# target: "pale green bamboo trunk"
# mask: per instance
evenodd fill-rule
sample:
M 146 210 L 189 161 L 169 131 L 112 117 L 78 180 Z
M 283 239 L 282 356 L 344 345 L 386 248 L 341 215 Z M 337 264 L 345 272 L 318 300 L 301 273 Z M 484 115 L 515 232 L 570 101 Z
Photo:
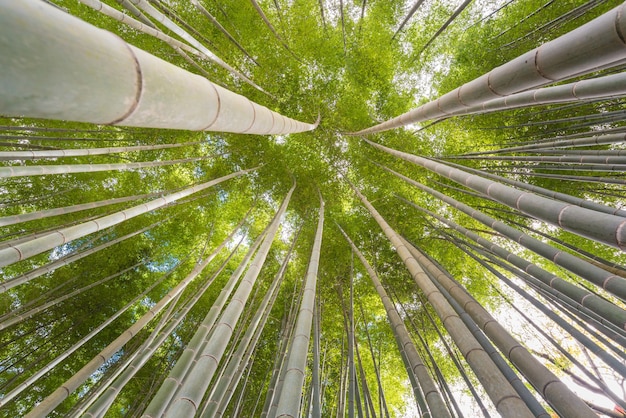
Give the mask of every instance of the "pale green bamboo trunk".
M 320 195 L 320 205 L 318 223 L 307 271 L 301 305 L 295 327 L 295 331 L 291 346 L 287 363 L 287 371 L 281 393 L 279 394 L 279 401 L 275 417 L 297 417 L 299 413 L 307 357 L 309 345 L 315 300 L 317 279 L 324 223 L 324 202 Z
M 169 405 L 177 390 L 188 371 L 198 354 L 201 350 L 205 339 L 210 333 L 216 320 L 226 301 L 234 289 L 250 260 L 260 245 L 267 232 L 269 224 L 265 231 L 257 237 L 255 241 L 250 247 L 237 268 L 233 273 L 204 318 L 198 329 L 181 354 L 167 377 L 147 407 L 142 416 L 145 417 L 158 417 L 162 416 Z
M 100 207 L 137 200 L 156 196 L 164 193 L 151 193 L 139 195 L 129 196 L 125 197 L 108 199 L 100 201 L 79 204 L 56 208 L 37 211 L 15 215 L 0 217 L 0 226 L 7 226 L 44 218 L 67 214 Z
M 85 413 L 85 409 L 91 405 L 91 399 L 84 399 L 87 397 L 94 397 L 93 401 L 105 391 L 109 391 L 115 380 L 117 380 L 120 374 L 128 372 L 130 367 L 132 370 L 133 365 L 143 351 L 148 347 L 158 338 L 162 335 L 162 331 L 166 323 L 175 321 L 170 321 L 175 308 L 181 298 L 182 294 L 179 294 L 169 305 L 168 309 L 162 314 L 161 318 L 148 337 L 136 351 L 124 358 L 114 372 L 104 378 L 100 381 L 96 391 L 91 391 L 81 400 L 81 404 L 84 401 L 87 406 L 80 411 L 80 413 L 66 414 L 73 418 L 79 416 L 85 418 L 85 417 L 94 418 L 104 414 L 110 405 L 106 403 L 106 399 L 101 398 L 96 400 L 100 403 L 101 408 L 99 413 L 92 412 L 94 408 Z M 109 401 L 113 402 L 114 398 Z
M 166 161 L 152 161 L 124 163 L 100 164 L 73 164 L 65 165 L 15 166 L 8 166 L 0 167 L 0 178 L 7 178 L 29 176 L 49 175 L 85 173 L 108 171 L 117 171 L 157 167 L 194 162 L 214 158 L 213 156 L 205 156 L 201 157 L 197 157 Z
M 187 313 L 191 310 L 213 282 L 224 269 L 237 250 L 243 239 L 243 235 L 237 245 L 215 273 L 214 273 L 205 282 L 202 287 L 184 307 L 178 311 L 174 320 L 170 321 L 164 329 L 159 335 L 155 336 L 154 340 L 145 345 L 137 358 L 130 363 L 130 367 L 123 371 L 119 377 L 115 379 L 105 393 L 89 410 L 92 416 L 100 416 L 106 413 L 121 390 L 126 384 L 152 356 L 155 352 L 172 333 L 185 317 Z M 243 223 L 234 229 L 232 233 L 223 241 L 223 245 L 221 245 L 212 253 L 217 254 L 227 243 L 231 241 L 235 233 L 240 230 Z
M 158 224 L 163 223 L 160 221 L 149 226 L 97 246 L 79 253 L 68 256 L 54 261 L 4 282 L 0 283 L 0 293 L 3 293 L 12 288 L 25 283 L 36 278 L 53 271 L 58 268 L 66 265 L 123 241 L 138 235 L 150 229 Z
M 626 134 L 617 132 L 613 133 L 605 133 L 589 136 L 588 134 L 582 137 L 571 138 L 563 137 L 555 137 L 548 140 L 544 140 L 523 145 L 501 148 L 490 151 L 466 153 L 466 156 L 494 154 L 509 152 L 525 151 L 550 149 L 559 148 L 580 147 L 620 143 L 626 142 Z
M 97 220 L 62 229 L 14 246 L 0 250 L 0 266 L 5 266 L 28 258 L 76 239 L 115 225 L 137 216 L 160 208 L 170 203 L 198 192 L 230 179 L 241 176 L 256 169 L 249 169 L 230 174 L 162 197 L 140 205 L 114 213 L 114 214 L 98 218 Z
M 229 358 L 228 363 L 225 367 L 225 371 L 221 378 L 217 381 L 204 410 L 201 416 L 204 418 L 211 418 L 215 416 L 222 416 L 225 409 L 233 394 L 234 388 L 243 374 L 244 368 L 248 362 L 254 348 L 273 306 L 293 251 L 297 238 L 296 234 L 289 250 L 282 263 L 280 268 L 255 314 L 239 344 L 235 353 Z
M 364 196 L 351 183 L 350 185 L 355 193 L 379 225 L 394 247 L 413 277 L 418 286 L 426 294 L 429 301 L 441 319 L 452 338 L 480 381 L 499 412 L 504 416 L 511 417 L 534 417 L 526 405 L 497 368 L 488 355 L 482 348 L 440 292 L 436 288 L 411 254 L 401 241 L 398 235 Z
M 95 408 L 106 411 L 114 399 L 120 387 L 123 387 L 134 374 L 150 357 L 153 353 L 169 334 L 174 330 L 175 326 L 170 324 L 168 327 L 169 331 L 160 339 L 160 343 L 155 346 L 148 346 L 145 351 L 140 357 L 138 361 L 141 365 L 137 362 L 135 369 L 125 372 L 120 379 L 116 380 L 117 385 L 117 391 L 112 394 L 110 393 L 96 403 Z M 223 248 L 227 246 L 246 223 L 252 209 L 250 209 L 244 216 L 242 220 L 235 226 L 231 232 L 213 252 L 202 261 L 198 261 L 197 268 L 202 269 L 212 261 Z M 233 257 L 243 238 L 243 235 L 236 247 L 213 275 L 205 282 L 201 291 L 197 293 L 195 297 L 191 299 L 187 306 L 183 311 L 191 309 L 193 306 L 212 282 L 221 272 L 226 266 L 229 260 Z M 179 315 L 180 321 L 184 318 L 183 314 Z
M 621 73 L 550 87 L 541 88 L 508 95 L 504 97 L 493 99 L 480 104 L 459 110 L 448 115 L 454 116 L 489 113 L 501 110 L 509 110 L 532 106 L 583 101 L 594 99 L 608 99 L 622 97 L 626 92 L 626 74 Z
M 281 134 L 313 130 L 317 125 L 304 123 L 285 117 L 215 84 L 202 77 L 190 73 L 125 43 L 117 36 L 92 26 L 43 2 L 32 0 L 15 1 L 3 0 L 0 26 L 6 36 L 0 38 L 0 66 L 3 70 L 3 81 L 0 85 L 0 114 L 7 116 L 19 116 L 129 126 L 194 130 L 204 130 L 256 134 Z
M 428 405 L 429 411 L 423 411 L 422 416 L 435 418 L 442 417 L 449 417 L 450 414 L 434 382 L 420 356 L 406 328 L 393 303 L 387 294 L 380 281 L 376 273 L 360 251 L 341 227 L 338 227 L 366 270 L 379 295 L 384 306 L 397 343 L 400 350 L 404 352 L 408 361 L 407 373 L 416 375 L 415 381 L 419 383 L 424 394 L 424 397 Z M 418 392 L 421 390 L 415 387 L 413 392 Z
M 223 68 L 235 77 L 240 79 L 261 92 L 266 93 L 265 91 L 246 76 L 242 74 L 229 65 L 199 42 L 188 33 L 150 4 L 144 0 L 130 0 L 131 3 L 137 6 L 166 27 L 198 50 L 209 60 Z
M 78 0 L 82 3 L 108 16 L 137 30 L 164 41 L 175 49 L 179 48 L 200 57 L 204 57 L 204 55 L 196 49 L 165 34 L 159 30 L 142 14 L 133 6 L 134 10 L 136 10 L 142 18 L 142 22 L 138 21 L 114 8 L 107 5 L 98 0 Z M 129 3 L 132 7 L 132 3 Z
M 584 320 L 591 318 L 597 322 L 597 325 L 603 325 L 610 330 L 616 329 L 618 333 L 622 332 L 620 328 L 603 318 L 607 314 L 601 315 L 596 314 L 593 310 L 589 310 L 587 299 L 601 299 L 599 296 L 585 289 L 574 285 L 552 274 L 496 245 L 450 220 L 415 205 L 415 207 L 431 216 L 476 242 L 481 246 L 488 250 L 489 254 L 493 254 L 508 262 L 524 273 L 522 278 L 532 286 L 551 293 L 575 309 L 582 312 L 589 317 Z M 623 345 L 623 337 L 619 340 Z M 616 366 L 617 370 L 624 366 Z M 618 309 L 622 308 L 614 307 Z
M 580 398 L 576 395 L 555 375 L 542 364 L 524 347 L 510 335 L 508 331 L 467 292 L 459 283 L 452 280 L 419 251 L 403 239 L 403 242 L 419 263 L 428 270 L 447 291 L 465 310 L 485 334 L 527 379 L 555 410 L 560 416 L 573 417 L 582 417 L 593 418 L 595 415 Z
M 446 94 L 413 110 L 382 123 L 354 133 L 356 135 L 364 135 L 396 128 L 417 122 L 446 117 L 473 107 L 477 107 L 488 101 L 554 82 L 581 75 L 617 64 L 626 58 L 626 45 L 621 35 L 626 25 L 622 4 L 590 22 L 552 41 L 546 43 L 506 63 Z
M 200 271 L 195 270 L 182 281 L 151 308 L 131 326 L 70 378 L 49 395 L 24 417 L 33 418 L 45 417 L 51 412 L 72 393 L 88 380 L 91 375 L 117 352 L 154 318 L 164 308 L 185 289 L 188 284 L 195 278 Z M 140 300 L 151 290 L 162 282 L 157 281 L 132 301 L 85 337 L 75 344 L 38 373 L 22 384 L 19 389 L 23 389 L 47 372 L 80 347 L 116 318 Z M 8 394 L 2 401 L 9 400 Z M 167 277 L 163 276 L 162 280 Z
M 626 228 L 622 228 L 625 218 L 617 216 L 567 204 L 513 188 L 429 159 L 395 150 L 364 139 L 367 143 L 380 150 L 425 168 L 435 173 L 439 174 L 508 206 L 537 219 L 547 222 L 584 237 L 621 249 L 626 251 Z M 624 289 L 615 288 L 616 292 L 624 292 Z M 607 280 L 606 286 L 611 287 Z
M 53 158 L 74 157 L 82 156 L 105 155 L 130 152 L 147 151 L 175 148 L 201 144 L 203 142 L 185 142 L 187 143 L 147 145 L 122 147 L 96 148 L 68 149 L 52 150 L 30 151 L 0 151 L 0 161 L 9 160 L 23 160 Z
M 410 184 L 438 198 L 487 226 L 534 252 L 592 282 L 610 292 L 614 292 L 619 296 L 626 296 L 626 279 L 615 275 L 569 253 L 557 249 L 491 217 L 473 208 L 404 176 L 399 173 L 389 170 L 393 174 Z M 610 302 L 598 296 L 589 295 L 584 297 L 581 301 L 607 320 L 621 329 L 626 328 L 626 310 L 622 309 Z M 611 286 L 606 285 L 611 282 Z
M 558 200 L 596 211 L 619 216 L 626 217 L 626 210 L 606 205 L 586 199 L 584 199 L 530 184 L 494 174 L 492 174 L 460 165 L 448 162 L 447 164 L 453 167 L 457 168 L 479 175 L 483 177 L 514 186 L 521 189 L 527 190 Z M 435 161 L 440 161 L 435 159 Z
M 165 416 L 174 418 L 190 417 L 196 415 L 198 407 L 216 371 L 220 361 L 232 336 L 233 330 L 237 324 L 249 296 L 268 253 L 277 231 L 282 217 L 285 212 L 291 196 L 295 188 L 295 183 L 288 193 L 277 213 L 259 250 L 242 280 L 231 301 L 226 307 L 207 342 L 192 368 L 188 372 L 181 384 L 180 388 L 169 409 L 165 412 Z

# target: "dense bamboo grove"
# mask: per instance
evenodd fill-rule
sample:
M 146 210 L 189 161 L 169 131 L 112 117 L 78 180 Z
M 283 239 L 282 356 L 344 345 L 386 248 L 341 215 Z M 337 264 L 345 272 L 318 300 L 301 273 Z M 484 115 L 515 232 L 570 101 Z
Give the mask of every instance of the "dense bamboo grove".
M 468 417 L 626 417 L 626 131 L 625 124 L 626 5 L 614 0 L 477 0 L 471 1 L 191 0 L 0 0 L 0 416 L 55 417 Z

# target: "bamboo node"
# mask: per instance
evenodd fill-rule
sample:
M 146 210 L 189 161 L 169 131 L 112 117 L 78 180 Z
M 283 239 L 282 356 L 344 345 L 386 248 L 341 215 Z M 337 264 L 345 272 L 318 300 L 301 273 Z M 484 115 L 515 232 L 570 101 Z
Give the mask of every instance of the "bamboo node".
M 123 121 L 133 114 L 137 108 L 139 104 L 142 95 L 143 89 L 143 76 L 140 64 L 135 54 L 132 49 L 123 39 L 113 33 L 112 35 L 116 38 L 122 43 L 123 47 L 127 49 L 132 59 L 135 64 L 135 70 L 137 87 L 135 97 L 128 110 L 121 117 L 106 124 L 110 125 L 114 125 L 119 123 Z
M 622 43 L 626 44 L 626 38 L 622 32 L 620 23 L 622 18 L 623 13 L 624 3 L 622 3 L 622 5 L 618 8 L 615 19 L 615 29 L 618 36 L 622 42 Z

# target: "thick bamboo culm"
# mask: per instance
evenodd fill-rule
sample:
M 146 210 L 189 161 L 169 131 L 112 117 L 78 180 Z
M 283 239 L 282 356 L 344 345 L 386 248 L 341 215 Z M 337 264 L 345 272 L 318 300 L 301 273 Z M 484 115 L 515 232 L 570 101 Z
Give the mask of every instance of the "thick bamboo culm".
M 461 113 L 468 109 L 480 109 L 483 103 L 551 83 L 586 74 L 622 61 L 626 58 L 626 46 L 621 34 L 625 32 L 626 20 L 623 13 L 624 3 L 588 23 L 558 38 L 528 52 L 453 90 L 436 99 L 392 119 L 353 134 L 364 135 L 396 128 L 417 122 L 441 118 Z
M 495 112 L 501 110 L 507 110 L 538 105 L 583 101 L 591 99 L 606 99 L 620 97 L 626 94 L 626 73 L 619 73 L 606 76 L 556 86 L 548 87 L 521 92 L 494 99 L 456 111 L 447 116 L 457 116 L 471 114 Z
M 411 162 L 466 186 L 512 208 L 538 219 L 552 224 L 579 235 L 626 251 L 626 232 L 622 227 L 625 221 L 623 217 L 617 216 L 564 203 L 510 187 L 435 161 L 386 147 L 368 140 L 364 139 L 367 143 L 380 150 L 403 160 Z
M 188 72 L 128 44 L 112 33 L 99 29 L 45 3 L 34 0 L 15 1 L 0 0 L 0 25 L 4 35 L 0 40 L 0 66 L 3 70 L 3 82 L 0 86 L 0 115 L 16 116 L 154 128 L 201 130 L 255 134 L 284 134 L 313 130 L 318 125 L 305 123 L 283 116 L 240 95 L 223 88 L 200 76 Z

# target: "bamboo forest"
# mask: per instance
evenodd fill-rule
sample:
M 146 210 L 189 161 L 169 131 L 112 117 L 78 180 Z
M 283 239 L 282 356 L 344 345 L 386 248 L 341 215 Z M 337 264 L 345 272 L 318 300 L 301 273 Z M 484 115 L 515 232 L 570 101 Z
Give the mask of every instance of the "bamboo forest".
M 0 417 L 296 417 L 331 418 L 626 417 L 626 3 L 609 0 L 0 0 Z

